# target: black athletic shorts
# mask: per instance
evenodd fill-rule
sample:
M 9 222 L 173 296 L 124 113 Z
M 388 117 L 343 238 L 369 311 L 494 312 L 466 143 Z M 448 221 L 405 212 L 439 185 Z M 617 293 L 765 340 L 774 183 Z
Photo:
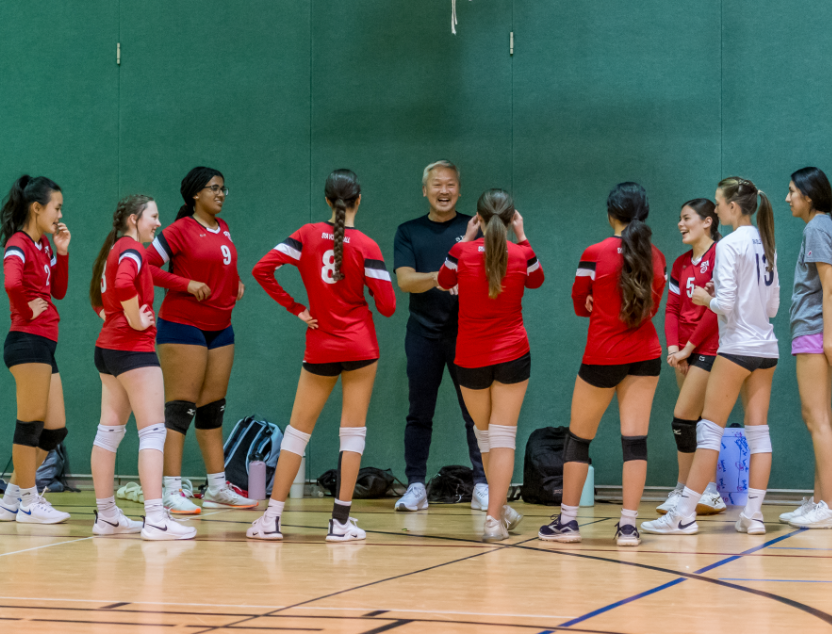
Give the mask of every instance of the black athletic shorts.
M 695 353 L 689 356 L 687 360 L 689 366 L 697 367 L 709 372 L 711 371 L 716 357 L 715 355 L 703 355 Z
M 378 361 L 378 358 L 365 360 L 344 362 L 339 362 L 315 364 L 303 362 L 302 367 L 309 372 L 318 376 L 333 377 L 339 376 L 342 372 L 357 370 L 370 365 Z
M 582 379 L 594 387 L 603 388 L 614 388 L 628 376 L 648 376 L 655 377 L 660 375 L 662 359 L 657 358 L 649 360 L 619 365 L 597 365 L 581 364 L 578 375 Z
M 727 359 L 751 372 L 761 369 L 770 369 L 775 367 L 778 362 L 778 358 L 768 358 L 752 356 L 737 355 L 722 353 L 718 353 L 718 355 Z
M 106 349 L 95 346 L 94 361 L 97 370 L 102 374 L 116 376 L 134 369 L 145 367 L 161 367 L 156 352 L 143 352 Z
M 50 365 L 52 369 L 52 374 L 60 373 L 55 358 L 57 342 L 42 336 L 24 332 L 10 331 L 7 336 L 4 346 L 4 362 L 8 368 L 21 364 L 38 363 Z
M 530 352 L 514 360 L 477 368 L 466 368 L 456 365 L 456 372 L 459 385 L 468 389 L 476 390 L 487 389 L 496 381 L 505 384 L 514 384 L 530 379 Z

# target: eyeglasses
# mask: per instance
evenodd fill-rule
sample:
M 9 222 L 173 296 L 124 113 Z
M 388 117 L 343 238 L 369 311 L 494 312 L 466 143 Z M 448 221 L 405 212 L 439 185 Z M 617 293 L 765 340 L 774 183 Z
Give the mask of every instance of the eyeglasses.
M 221 192 L 226 197 L 229 193 L 228 188 L 224 186 L 220 186 L 215 184 L 216 185 L 207 186 L 202 189 L 210 189 L 215 195 Z

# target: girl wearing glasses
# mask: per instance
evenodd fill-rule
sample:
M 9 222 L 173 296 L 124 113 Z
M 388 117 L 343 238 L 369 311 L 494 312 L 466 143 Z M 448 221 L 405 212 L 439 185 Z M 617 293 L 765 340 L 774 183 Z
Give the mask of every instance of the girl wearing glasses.
M 147 249 L 147 259 L 153 272 L 154 284 L 169 289 L 161 306 L 157 323 L 157 349 L 164 375 L 165 389 L 165 424 L 167 428 L 164 457 L 164 505 L 174 514 L 197 514 L 202 511 L 181 492 L 181 467 L 185 436 L 192 419 L 207 471 L 208 487 L 202 501 L 205 508 L 252 508 L 258 503 L 235 493 L 227 483 L 224 470 L 222 423 L 227 389 L 234 356 L 234 333 L 231 323 L 231 312 L 245 291 L 237 270 L 237 255 L 226 221 L 218 218 L 228 193 L 222 173 L 209 167 L 194 167 L 182 181 L 180 189 L 184 202 L 174 223 L 165 229 Z M 169 262 L 171 270 L 163 271 L 160 267 Z

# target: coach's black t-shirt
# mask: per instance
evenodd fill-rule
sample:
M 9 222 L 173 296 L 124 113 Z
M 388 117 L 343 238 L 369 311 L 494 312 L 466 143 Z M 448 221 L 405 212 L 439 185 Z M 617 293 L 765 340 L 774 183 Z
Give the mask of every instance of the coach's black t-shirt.
M 441 267 L 450 249 L 464 237 L 471 216 L 458 213 L 452 220 L 442 223 L 429 220 L 427 215 L 401 224 L 397 229 L 394 245 L 394 269 L 409 267 L 420 273 L 437 272 Z M 439 338 L 443 336 L 456 336 L 458 325 L 458 297 L 447 292 L 434 288 L 422 293 L 410 293 L 408 329 L 429 338 Z

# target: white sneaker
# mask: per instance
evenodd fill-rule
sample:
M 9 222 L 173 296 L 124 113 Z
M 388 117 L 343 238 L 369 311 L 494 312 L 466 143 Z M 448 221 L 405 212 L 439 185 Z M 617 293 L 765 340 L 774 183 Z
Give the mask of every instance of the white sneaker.
M 751 535 L 761 535 L 766 533 L 766 529 L 762 513 L 755 513 L 750 519 L 742 511 L 735 525 L 737 532 L 742 532 Z
M 428 503 L 425 485 L 420 482 L 409 485 L 404 495 L 395 503 L 395 511 L 416 511 L 428 509 Z
M 476 510 L 487 511 L 489 498 L 488 494 L 489 490 L 487 483 L 479 483 L 475 485 L 472 496 L 471 505 L 471 509 Z
M 126 533 L 141 533 L 143 526 L 143 522 L 132 520 L 125 516 L 121 509 L 118 509 L 118 516 L 114 522 L 101 517 L 96 509 L 95 512 L 95 520 L 92 531 L 94 535 L 100 535 L 98 536 Z
M 822 501 L 815 505 L 813 509 L 802 515 L 791 520 L 789 524 L 794 527 L 799 528 L 817 529 L 824 528 L 832 528 L 832 511 L 824 501 Z
M 20 503 L 20 499 L 18 497 L 14 505 L 7 505 L 4 501 L 0 501 L 0 521 L 7 521 L 5 522 L 15 521 L 17 516 Z
M 342 524 L 333 518 L 329 519 L 329 530 L 325 541 L 332 542 L 338 542 L 357 541 L 366 539 L 366 532 L 357 526 L 357 519 L 350 517 L 346 524 Z
M 695 514 L 685 518 L 678 514 L 675 509 L 667 513 L 656 520 L 642 523 L 640 528 L 642 532 L 654 534 L 677 534 L 690 535 L 698 533 L 698 527 Z
M 17 523 L 50 524 L 55 524 L 67 521 L 70 517 L 70 513 L 61 512 L 53 508 L 51 504 L 42 496 L 46 489 L 39 495 L 34 495 L 28 507 L 25 507 L 21 500 L 16 518 Z
M 675 509 L 676 503 L 681 495 L 681 491 L 675 488 L 670 491 L 665 502 L 664 502 L 655 509 L 658 513 L 663 515 Z
M 804 497 L 800 506 L 795 511 L 783 513 L 779 517 L 779 521 L 782 523 L 789 523 L 793 520 L 805 514 L 814 509 L 815 505 L 812 498 L 806 498 Z
M 163 491 L 163 505 L 170 513 L 177 514 L 200 514 L 202 509 L 187 498 L 181 489 L 176 490 L 164 488 Z
M 210 487 L 204 492 L 202 508 L 223 508 L 246 509 L 254 508 L 258 505 L 258 501 L 246 498 L 234 492 L 230 485 L 226 482 L 224 487 L 218 490 L 214 490 Z
M 506 522 L 494 518 L 489 515 L 487 515 L 485 520 L 484 531 L 482 539 L 485 542 L 492 542 L 501 541 L 509 538 Z
M 726 510 L 726 505 L 720 494 L 717 492 L 710 492 L 706 490 L 702 495 L 697 505 L 696 510 L 697 514 L 702 515 L 709 515 L 721 513 Z
M 270 520 L 265 514 L 253 522 L 251 527 L 247 529 L 246 534 L 247 538 L 265 540 L 282 540 L 283 536 L 281 532 L 280 517 L 275 520 Z
M 507 504 L 503 506 L 503 521 L 505 524 L 507 531 L 513 532 L 523 519 L 525 517 Z
M 195 537 L 197 532 L 196 528 L 183 525 L 180 521 L 176 520 L 171 516 L 169 511 L 165 511 L 164 515 L 161 523 L 150 522 L 146 517 L 141 532 L 141 536 L 144 540 L 153 541 L 166 541 L 191 539 Z

